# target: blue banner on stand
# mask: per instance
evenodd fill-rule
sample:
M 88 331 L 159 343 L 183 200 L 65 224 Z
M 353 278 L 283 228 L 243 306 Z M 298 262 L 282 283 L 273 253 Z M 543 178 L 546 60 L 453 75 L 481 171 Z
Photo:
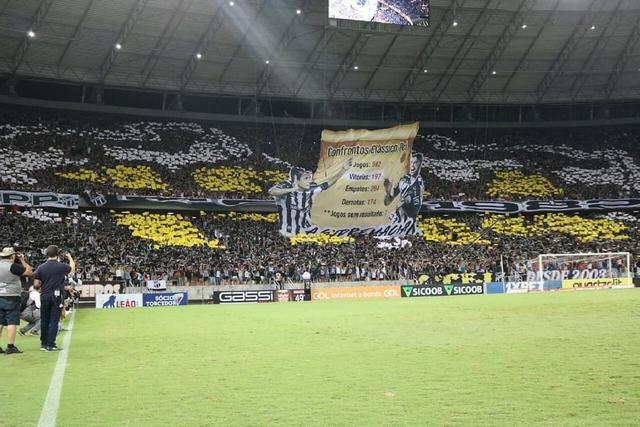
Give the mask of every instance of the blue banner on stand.
M 143 294 L 143 307 L 150 307 L 173 306 L 188 305 L 188 294 L 185 292 L 181 292 L 179 293 L 149 293 Z

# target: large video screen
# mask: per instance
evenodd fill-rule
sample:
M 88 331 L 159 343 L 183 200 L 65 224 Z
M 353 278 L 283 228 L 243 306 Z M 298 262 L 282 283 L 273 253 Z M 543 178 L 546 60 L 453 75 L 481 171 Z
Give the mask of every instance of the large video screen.
M 329 0 L 329 18 L 369 22 L 415 26 L 429 26 L 430 0 Z

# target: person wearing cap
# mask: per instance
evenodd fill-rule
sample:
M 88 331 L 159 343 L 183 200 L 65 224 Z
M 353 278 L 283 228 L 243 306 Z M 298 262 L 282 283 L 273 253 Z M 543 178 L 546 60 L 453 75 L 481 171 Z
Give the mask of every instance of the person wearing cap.
M 38 267 L 34 274 L 35 280 L 41 283 L 41 306 L 40 310 L 41 318 L 41 351 L 57 351 L 62 349 L 57 347 L 56 342 L 58 327 L 63 305 L 64 285 L 66 276 L 75 272 L 75 262 L 69 253 L 65 254 L 69 264 L 59 262 L 59 249 L 56 245 L 51 245 L 46 248 L 47 261 Z
M 14 345 L 17 327 L 20 323 L 21 287 L 21 276 L 27 277 L 33 275 L 32 267 L 25 261 L 23 254 L 16 254 L 14 249 L 10 247 L 5 247 L 0 253 L 0 337 L 5 326 L 7 330 L 7 347 L 4 351 L 0 346 L 0 353 L 14 354 L 22 352 Z

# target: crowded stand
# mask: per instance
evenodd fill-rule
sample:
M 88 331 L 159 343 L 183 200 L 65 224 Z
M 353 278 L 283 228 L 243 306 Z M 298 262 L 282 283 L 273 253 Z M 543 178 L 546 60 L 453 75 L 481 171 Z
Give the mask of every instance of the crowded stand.
M 640 245 L 636 212 L 554 213 L 503 216 L 486 214 L 439 215 L 423 213 L 417 225 L 421 235 L 404 237 L 342 237 L 326 234 L 300 234 L 285 238 L 278 233 L 278 214 L 197 212 L 189 213 L 101 210 L 57 211 L 6 206 L 0 209 L 0 231 L 7 243 L 24 249 L 34 264 L 43 259 L 41 250 L 54 240 L 81 259 L 77 274 L 84 280 L 123 280 L 132 285 L 141 285 L 144 279 L 165 279 L 179 283 L 241 284 L 270 282 L 277 272 L 296 282 L 308 271 L 314 281 L 408 279 L 463 272 L 485 272 L 512 276 L 539 254 L 617 251 L 637 252 Z M 267 189 L 286 179 L 292 165 L 316 169 L 321 129 L 309 126 L 149 121 L 111 116 L 94 116 L 28 111 L 3 112 L 0 128 L 0 177 L 4 189 L 79 194 L 90 192 L 109 194 L 252 199 L 271 200 Z M 502 200 L 506 201 L 637 197 L 640 193 L 639 129 L 626 128 L 493 132 L 433 131 L 423 127 L 413 147 L 424 155 L 422 174 L 425 184 L 425 200 Z
M 303 273 L 309 271 L 314 281 L 408 279 L 464 272 L 488 272 L 510 276 L 518 273 L 520 267 L 543 253 L 639 251 L 640 235 L 637 227 L 638 215 L 619 212 L 604 214 L 552 214 L 505 216 L 460 215 L 455 217 L 422 216 L 418 225 L 422 235 L 398 238 L 344 237 L 321 235 L 302 235 L 285 238 L 277 233 L 277 214 L 235 213 L 199 213 L 194 215 L 144 212 L 49 212 L 38 209 L 2 208 L 0 212 L 0 231 L 7 241 L 23 250 L 35 265 L 44 259 L 41 251 L 51 241 L 59 242 L 60 247 L 72 251 L 80 261 L 78 273 L 84 281 L 127 280 L 133 285 L 140 285 L 144 278 L 165 279 L 180 284 L 236 284 L 269 283 L 278 271 L 293 281 L 300 281 Z
M 0 168 L 3 187 L 18 190 L 44 190 L 65 193 L 82 193 L 89 190 L 104 193 L 219 198 L 266 199 L 268 188 L 282 179 L 292 165 L 314 170 L 317 165 L 321 128 L 309 126 L 179 122 L 164 122 L 107 117 L 60 115 L 49 112 L 3 113 L 0 128 Z M 636 197 L 640 192 L 640 174 L 638 141 L 640 132 L 637 128 L 586 129 L 582 130 L 498 131 L 477 133 L 469 131 L 439 131 L 423 128 L 413 147 L 424 155 L 422 173 L 428 197 L 439 200 L 476 200 L 579 199 Z

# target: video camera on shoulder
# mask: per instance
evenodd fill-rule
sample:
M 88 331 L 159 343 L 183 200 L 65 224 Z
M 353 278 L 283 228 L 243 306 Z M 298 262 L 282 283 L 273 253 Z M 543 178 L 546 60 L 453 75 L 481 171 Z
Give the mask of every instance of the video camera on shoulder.
M 67 263 L 69 262 L 67 256 L 67 255 L 71 253 L 71 251 L 66 247 L 62 247 L 59 251 L 59 261 L 63 263 Z

